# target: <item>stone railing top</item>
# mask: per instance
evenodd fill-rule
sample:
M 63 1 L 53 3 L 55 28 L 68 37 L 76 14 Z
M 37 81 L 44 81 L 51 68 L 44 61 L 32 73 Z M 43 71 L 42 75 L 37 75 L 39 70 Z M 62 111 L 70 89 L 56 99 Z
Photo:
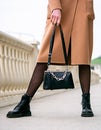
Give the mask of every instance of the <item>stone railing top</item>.
M 9 43 L 7 44 L 11 45 L 15 47 L 18 47 L 24 49 L 28 51 L 31 51 L 33 49 L 33 45 L 37 45 L 40 43 L 37 41 L 35 41 L 29 45 L 29 44 L 12 36 L 9 35 L 1 31 L 0 32 L 0 42 L 1 40 L 0 44 L 2 44 Z

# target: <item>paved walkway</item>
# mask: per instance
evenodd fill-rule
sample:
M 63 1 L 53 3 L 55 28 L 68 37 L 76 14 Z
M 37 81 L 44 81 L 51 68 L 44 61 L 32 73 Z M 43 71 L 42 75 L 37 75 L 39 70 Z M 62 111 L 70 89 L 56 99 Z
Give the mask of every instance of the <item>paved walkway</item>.
M 6 118 L 6 113 L 14 107 L 15 106 L 3 107 L 5 108 L 0 108 L 0 130 L 101 130 L 101 83 L 91 87 L 91 100 L 92 106 L 95 116 L 93 117 L 86 118 L 80 116 L 81 112 L 81 90 L 78 88 L 73 90 L 69 90 L 65 92 L 63 92 L 49 96 L 43 97 L 45 98 L 40 98 L 37 100 L 33 100 L 31 103 L 32 116 L 31 117 L 27 117 L 11 119 Z

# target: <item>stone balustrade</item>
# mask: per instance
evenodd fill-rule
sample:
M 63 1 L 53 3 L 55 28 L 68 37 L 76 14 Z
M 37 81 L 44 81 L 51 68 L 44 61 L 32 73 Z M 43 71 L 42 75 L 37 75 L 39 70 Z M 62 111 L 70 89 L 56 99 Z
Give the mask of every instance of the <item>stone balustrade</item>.
M 37 52 L 38 54 L 38 50 L 37 46 L 38 42 L 36 42 L 31 45 L 29 45 L 24 42 L 10 36 L 2 32 L 0 32 L 0 98 L 6 97 L 14 95 L 20 95 L 18 94 L 23 93 L 28 85 L 30 79 L 32 74 L 35 63 Z

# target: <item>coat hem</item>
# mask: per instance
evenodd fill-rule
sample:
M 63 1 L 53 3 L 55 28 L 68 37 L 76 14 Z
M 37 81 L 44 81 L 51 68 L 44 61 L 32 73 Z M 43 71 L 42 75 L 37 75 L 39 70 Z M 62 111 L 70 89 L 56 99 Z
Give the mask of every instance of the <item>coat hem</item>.
M 72 66 L 85 65 L 90 65 L 90 63 L 72 63 L 67 65 Z M 65 66 L 67 64 L 63 63 L 58 62 L 60 63 L 58 63 L 52 62 L 51 65 L 64 65 Z M 37 63 L 48 63 L 45 61 L 37 61 Z

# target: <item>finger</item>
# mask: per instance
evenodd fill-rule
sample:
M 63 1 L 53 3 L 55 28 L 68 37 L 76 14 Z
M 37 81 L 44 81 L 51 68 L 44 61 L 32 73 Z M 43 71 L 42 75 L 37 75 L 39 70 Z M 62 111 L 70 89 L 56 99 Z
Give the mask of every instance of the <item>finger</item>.
M 61 18 L 58 18 L 57 22 L 57 26 L 60 24 L 61 20 Z
M 58 19 L 57 17 L 53 15 L 51 19 L 52 24 L 56 24 Z

